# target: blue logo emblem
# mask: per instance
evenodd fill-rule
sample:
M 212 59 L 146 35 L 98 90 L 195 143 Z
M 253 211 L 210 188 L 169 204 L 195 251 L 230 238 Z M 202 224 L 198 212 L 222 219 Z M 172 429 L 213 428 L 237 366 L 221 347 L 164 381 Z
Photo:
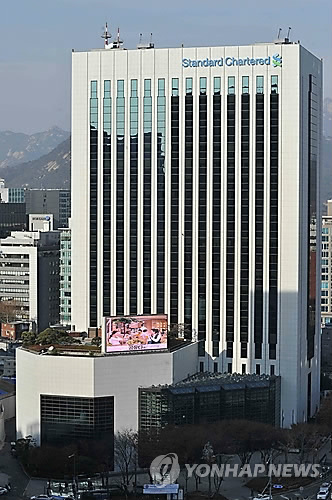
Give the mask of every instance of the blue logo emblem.
M 282 67 L 282 57 L 278 54 L 274 54 L 272 57 L 272 61 L 273 67 Z

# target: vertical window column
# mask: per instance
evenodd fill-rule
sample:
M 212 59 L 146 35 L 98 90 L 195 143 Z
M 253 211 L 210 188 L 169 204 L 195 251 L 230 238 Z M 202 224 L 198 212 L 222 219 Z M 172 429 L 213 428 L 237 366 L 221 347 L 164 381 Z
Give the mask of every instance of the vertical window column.
M 213 356 L 219 356 L 220 326 L 220 295 L 221 281 L 220 277 L 221 269 L 221 77 L 214 77 L 213 112 L 213 195 L 212 248 L 212 352 Z
M 143 167 L 143 314 L 151 314 L 151 164 L 152 118 L 151 79 L 144 79 L 143 121 L 144 141 L 144 149 L 143 156 L 144 160 Z
M 256 139 L 255 144 L 256 148 L 255 167 L 255 287 L 254 310 L 254 332 L 255 354 L 255 359 L 262 359 L 263 327 L 263 265 L 264 233 L 264 92 L 264 85 L 263 76 L 256 76 Z
M 234 287 L 235 247 L 235 113 L 236 107 L 235 84 L 235 77 L 230 76 L 228 80 L 227 111 L 227 210 L 226 233 L 226 358 L 233 358 L 234 326 Z M 230 367 L 233 364 L 229 363 Z
M 206 259 L 207 255 L 206 251 L 207 235 L 207 94 L 206 96 L 207 80 L 205 77 L 200 77 L 200 84 L 199 107 L 199 205 L 198 212 L 199 216 L 198 225 L 198 341 L 199 339 L 198 353 L 201 357 L 205 355 L 205 344 L 203 341 L 206 337 Z
M 137 314 L 137 232 L 138 200 L 138 106 L 137 79 L 132 79 L 131 84 L 130 111 L 130 274 L 129 294 L 130 310 L 130 314 Z
M 249 291 L 249 182 L 250 148 L 250 107 L 249 80 L 249 76 L 242 76 L 242 83 L 241 108 L 241 237 L 240 242 L 241 252 L 240 275 L 240 330 L 241 358 L 246 358 L 248 354 L 248 321 L 249 311 L 248 307 Z
M 98 197 L 98 108 L 97 85 L 97 81 L 91 81 L 90 88 L 90 250 L 90 323 L 90 327 L 97 327 L 97 242 L 97 219 Z
M 170 323 L 178 323 L 178 272 L 179 266 L 178 262 L 179 240 L 179 80 L 173 77 L 172 82 L 171 113 L 171 194 L 171 235 L 170 270 Z
M 116 274 L 116 314 L 124 314 L 124 201 L 124 154 L 125 114 L 124 80 L 117 80 L 117 87 L 116 110 L 116 128 L 117 140 L 116 173 L 117 177 L 116 188 Z
M 185 181 L 184 222 L 184 322 L 186 326 L 186 330 L 191 332 L 192 328 L 192 235 L 193 213 L 193 109 L 192 78 L 186 78 L 185 113 Z
M 309 78 L 308 105 L 308 240 L 308 288 L 307 347 L 307 360 L 314 358 L 315 342 L 316 300 L 316 245 L 310 238 L 310 226 L 315 227 L 317 223 L 316 221 L 317 213 L 317 154 L 319 147 L 317 139 L 319 130 L 319 118 L 318 114 L 319 106 L 319 99 L 316 80 L 315 76 L 310 73 Z M 308 383 L 308 417 L 310 416 L 311 394 L 311 389 L 309 395 L 309 380 Z
M 166 108 L 165 85 L 165 79 L 158 79 L 157 115 L 157 313 L 165 313 L 165 169 L 166 135 Z
M 276 360 L 277 333 L 278 319 L 277 311 L 278 307 L 278 178 L 279 170 L 278 166 L 279 160 L 278 150 L 279 146 L 278 138 L 279 132 L 279 106 L 278 83 L 278 76 L 271 76 L 271 83 L 270 108 L 270 224 L 269 247 L 269 359 Z
M 111 312 L 110 307 L 111 267 L 111 84 L 110 80 L 104 80 L 104 87 L 103 112 L 103 312 L 104 316 L 110 316 Z

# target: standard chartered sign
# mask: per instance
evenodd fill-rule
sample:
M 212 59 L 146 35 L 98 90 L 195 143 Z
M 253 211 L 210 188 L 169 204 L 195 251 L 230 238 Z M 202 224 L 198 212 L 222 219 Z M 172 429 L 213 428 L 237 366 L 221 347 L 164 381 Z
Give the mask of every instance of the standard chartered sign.
M 278 55 L 280 54 L 276 54 L 271 57 L 269 56 L 265 58 L 240 58 L 230 57 L 214 59 L 208 59 L 210 58 L 196 60 L 185 58 L 182 59 L 182 66 L 185 68 L 198 67 L 202 67 L 243 66 L 248 66 L 271 65 L 272 62 L 273 67 L 281 67 L 282 63 L 282 58 Z

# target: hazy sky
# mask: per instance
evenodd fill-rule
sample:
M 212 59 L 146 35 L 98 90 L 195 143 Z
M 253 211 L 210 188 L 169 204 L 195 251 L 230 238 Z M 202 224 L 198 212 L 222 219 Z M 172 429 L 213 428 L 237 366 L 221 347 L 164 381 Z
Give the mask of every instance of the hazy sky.
M 151 31 L 156 47 L 177 46 L 215 45 L 244 44 L 274 40 L 281 26 L 285 37 L 288 26 L 292 27 L 291 40 L 300 40 L 303 45 L 325 61 L 325 97 L 332 97 L 332 0 L 165 0 L 121 0 L 116 2 L 109 0 L 2 0 L 0 12 L 0 130 L 31 133 L 44 130 L 54 125 L 70 130 L 70 65 L 72 48 L 79 50 L 102 47 L 101 31 L 106 19 L 114 34 L 118 25 L 127 48 L 134 48 L 138 42 L 140 32 L 148 36 Z

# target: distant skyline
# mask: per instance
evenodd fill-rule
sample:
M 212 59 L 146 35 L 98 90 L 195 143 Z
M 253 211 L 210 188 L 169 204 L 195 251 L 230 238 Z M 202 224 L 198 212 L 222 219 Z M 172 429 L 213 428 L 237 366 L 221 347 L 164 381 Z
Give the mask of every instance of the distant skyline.
M 257 42 L 270 42 L 277 38 L 278 28 L 283 27 L 282 36 L 286 36 L 288 25 L 292 27 L 290 40 L 299 40 L 309 50 L 324 60 L 324 97 L 332 98 L 332 57 L 331 52 L 332 30 L 332 5 L 330 0 L 280 0 L 276 2 L 257 0 L 253 3 L 237 0 L 227 3 L 215 0 L 184 0 L 180 1 L 170 0 L 162 7 L 158 1 L 144 0 L 138 2 L 130 0 L 115 5 L 108 0 L 18 0 L 14 2 L 6 2 L 1 6 L 0 31 L 0 130 L 10 130 L 29 134 L 47 129 L 54 125 L 70 131 L 71 49 L 82 50 L 103 47 L 101 36 L 106 20 L 114 36 L 119 25 L 125 48 L 136 48 L 140 32 L 148 40 L 152 31 L 155 47 L 195 46 L 232 45 L 251 44 Z

